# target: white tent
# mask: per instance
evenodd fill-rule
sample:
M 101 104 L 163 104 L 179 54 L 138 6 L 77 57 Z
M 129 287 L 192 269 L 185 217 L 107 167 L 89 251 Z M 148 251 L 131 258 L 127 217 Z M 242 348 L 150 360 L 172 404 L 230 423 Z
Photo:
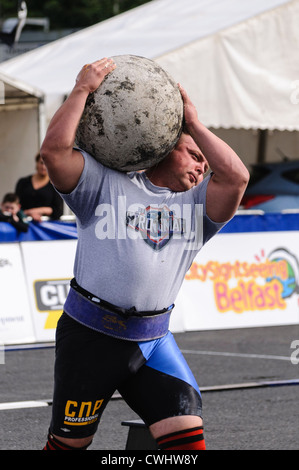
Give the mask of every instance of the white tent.
M 34 158 L 38 150 L 44 129 L 44 115 L 43 108 L 44 96 L 43 92 L 30 85 L 24 83 L 19 80 L 9 77 L 0 72 L 0 191 L 0 196 L 1 200 L 5 193 L 15 191 L 16 175 L 23 176 L 29 174 L 34 166 Z M 24 154 L 29 156 L 29 159 L 23 159 Z
M 274 137 L 273 145 L 277 145 L 276 133 L 288 136 L 286 145 L 291 153 L 295 152 L 298 142 L 299 118 L 299 64 L 298 60 L 299 40 L 299 0 L 253 0 L 249 2 L 234 0 L 154 0 L 144 5 L 0 64 L 0 71 L 44 91 L 46 111 L 49 119 L 73 86 L 77 74 L 83 65 L 103 57 L 124 54 L 134 54 L 154 59 L 170 73 L 176 81 L 183 85 L 197 107 L 200 119 L 206 126 L 217 130 L 218 134 L 226 133 L 243 152 L 245 160 L 255 160 L 258 141 L 258 130 L 271 130 Z
M 201 112 L 201 118 L 208 127 L 257 128 L 299 130 L 298 107 L 291 105 L 292 85 L 299 77 L 298 51 L 299 41 L 299 0 L 252 0 L 248 2 L 237 0 L 162 0 L 153 0 L 145 5 L 83 30 L 1 64 L 0 70 L 6 74 L 43 90 L 49 103 L 54 103 L 53 98 L 61 98 L 70 91 L 77 73 L 83 64 L 102 57 L 130 53 L 155 59 L 186 87 Z

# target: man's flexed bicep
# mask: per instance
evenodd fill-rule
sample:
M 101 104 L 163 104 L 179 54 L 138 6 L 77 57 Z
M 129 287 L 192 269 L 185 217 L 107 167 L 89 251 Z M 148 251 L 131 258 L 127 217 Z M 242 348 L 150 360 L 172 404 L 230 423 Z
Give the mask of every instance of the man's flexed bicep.
M 77 77 L 75 86 L 67 99 L 55 114 L 51 121 L 45 138 L 40 151 L 42 157 L 47 167 L 51 181 L 60 192 L 67 193 L 71 192 L 76 186 L 84 167 L 84 160 L 80 152 L 73 149 L 75 140 L 76 133 L 89 93 L 95 91 L 102 82 L 107 74 L 114 70 L 116 66 L 112 60 L 105 58 L 83 67 Z

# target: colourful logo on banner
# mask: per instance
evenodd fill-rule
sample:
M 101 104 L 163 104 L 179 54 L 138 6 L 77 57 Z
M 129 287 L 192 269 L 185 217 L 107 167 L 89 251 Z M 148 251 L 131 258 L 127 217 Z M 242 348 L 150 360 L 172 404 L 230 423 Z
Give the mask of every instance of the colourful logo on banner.
M 221 263 L 217 261 L 210 261 L 204 265 L 194 262 L 186 276 L 186 280 L 198 280 L 202 282 L 212 282 L 215 303 L 218 311 L 222 313 L 230 311 L 240 314 L 246 311 L 259 310 L 285 309 L 287 305 L 286 299 L 299 292 L 299 264 L 297 258 L 285 248 L 277 248 L 266 256 L 263 249 L 259 256 L 255 256 L 255 261 L 251 263 L 239 261 Z
M 46 280 L 38 280 L 34 282 L 34 290 L 37 307 L 38 311 L 48 314 L 47 317 L 44 328 L 47 329 L 55 329 L 57 325 L 57 322 L 62 313 L 63 308 L 70 286 L 70 279 L 48 279 Z

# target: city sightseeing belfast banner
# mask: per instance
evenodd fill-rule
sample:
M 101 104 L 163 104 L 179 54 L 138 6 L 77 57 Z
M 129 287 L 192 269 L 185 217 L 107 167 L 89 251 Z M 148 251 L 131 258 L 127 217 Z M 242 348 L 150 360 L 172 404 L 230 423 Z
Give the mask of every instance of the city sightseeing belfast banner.
M 299 255 L 298 232 L 293 231 L 285 232 L 239 233 L 220 234 L 210 241 L 196 257 L 187 274 L 178 301 L 180 312 L 184 317 L 184 326 L 186 330 L 264 326 L 290 324 L 298 324 L 299 318 Z

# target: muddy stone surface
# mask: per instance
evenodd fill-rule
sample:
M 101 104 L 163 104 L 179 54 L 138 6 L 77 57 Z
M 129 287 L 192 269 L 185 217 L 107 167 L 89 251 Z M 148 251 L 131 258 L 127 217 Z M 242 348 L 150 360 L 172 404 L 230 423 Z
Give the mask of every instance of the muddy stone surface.
M 117 67 L 112 73 L 108 75 L 98 89 L 89 96 L 77 131 L 76 142 L 79 147 L 85 150 L 106 166 L 123 171 L 128 171 L 144 169 L 153 165 L 165 157 L 173 148 L 181 133 L 183 118 L 183 102 L 177 85 L 169 74 L 153 61 L 145 58 L 129 55 L 113 57 Z

